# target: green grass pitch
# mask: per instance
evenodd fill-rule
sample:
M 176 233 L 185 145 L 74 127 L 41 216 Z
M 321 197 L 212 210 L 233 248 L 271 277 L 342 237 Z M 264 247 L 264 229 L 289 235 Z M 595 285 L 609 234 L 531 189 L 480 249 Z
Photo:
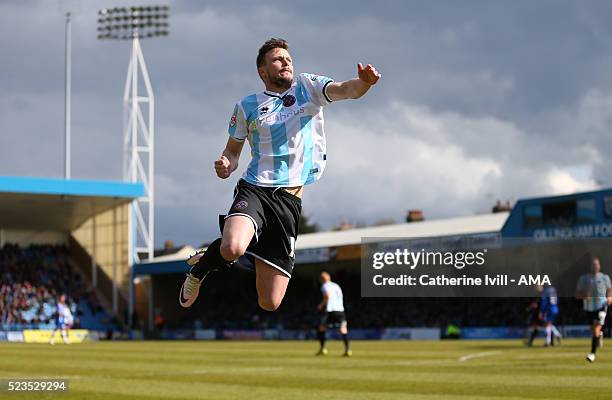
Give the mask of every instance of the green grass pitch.
M 413 399 L 417 400 L 484 399 L 522 400 L 527 399 L 612 399 L 612 349 L 600 349 L 596 363 L 588 364 L 584 358 L 590 345 L 589 339 L 565 340 L 560 348 L 527 348 L 517 341 L 369 341 L 353 342 L 354 357 L 342 358 L 341 342 L 329 342 L 329 355 L 322 357 L 313 356 L 319 345 L 315 342 L 256 342 L 200 341 L 164 342 L 158 341 L 136 342 L 93 342 L 69 345 L 49 345 L 0 343 L 0 378 L 66 378 L 70 380 L 69 394 L 46 394 L 38 393 L 14 394 L 0 393 L 0 398 L 57 399 L 232 399 L 257 400 L 348 399 L 353 400 L 370 399 L 381 400 Z

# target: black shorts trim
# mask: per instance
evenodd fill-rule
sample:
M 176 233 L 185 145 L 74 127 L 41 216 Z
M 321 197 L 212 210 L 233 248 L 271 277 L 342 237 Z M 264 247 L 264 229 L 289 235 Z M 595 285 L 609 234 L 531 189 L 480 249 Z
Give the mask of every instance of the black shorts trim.
M 254 253 L 250 251 L 247 251 L 244 253 L 257 259 L 258 259 L 263 262 L 267 265 L 276 269 L 282 272 L 291 279 L 291 274 L 289 273 L 279 266 Z

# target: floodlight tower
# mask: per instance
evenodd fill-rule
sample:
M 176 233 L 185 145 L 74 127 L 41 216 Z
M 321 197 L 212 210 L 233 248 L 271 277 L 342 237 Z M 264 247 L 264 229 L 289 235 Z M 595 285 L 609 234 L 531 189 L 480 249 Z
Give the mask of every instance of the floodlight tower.
M 138 261 L 138 253 L 146 253 L 149 260 L 153 259 L 154 238 L 154 95 L 140 44 L 141 39 L 168 35 L 169 31 L 168 14 L 169 6 L 140 6 L 136 7 L 122 7 L 98 10 L 98 39 L 132 40 L 132 48 L 126 80 L 123 99 L 124 107 L 124 139 L 123 180 L 133 183 L 139 182 L 144 184 L 145 194 L 133 202 L 130 211 L 129 243 L 128 248 L 130 265 Z M 139 92 L 141 78 L 144 85 L 144 95 Z

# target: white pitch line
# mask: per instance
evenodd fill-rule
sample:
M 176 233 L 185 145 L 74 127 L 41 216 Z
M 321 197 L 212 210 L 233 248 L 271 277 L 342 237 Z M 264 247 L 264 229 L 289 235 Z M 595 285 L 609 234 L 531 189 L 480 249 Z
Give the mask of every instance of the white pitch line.
M 484 352 L 469 354 L 465 356 L 460 357 L 458 360 L 460 362 L 464 362 L 472 359 L 485 357 L 495 355 L 500 353 L 500 351 L 490 351 L 488 352 Z

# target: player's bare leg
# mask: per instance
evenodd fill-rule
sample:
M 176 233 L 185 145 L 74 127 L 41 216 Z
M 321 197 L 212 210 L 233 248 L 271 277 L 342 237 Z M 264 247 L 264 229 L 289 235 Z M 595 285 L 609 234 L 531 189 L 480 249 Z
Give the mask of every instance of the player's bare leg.
M 182 307 L 190 307 L 195 301 L 199 293 L 199 289 L 203 281 L 209 273 L 230 266 L 234 260 L 243 255 L 254 235 L 255 231 L 253 223 L 250 218 L 239 215 L 235 215 L 227 218 L 225 222 L 222 237 L 211 243 L 205 252 L 197 252 L 188 259 L 187 263 L 192 267 L 185 280 L 179 294 L 179 302 Z
M 255 233 L 255 229 L 251 219 L 242 215 L 234 215 L 227 218 L 225 221 L 220 248 L 220 252 L 223 259 L 232 261 L 235 260 L 244 254 Z
M 275 311 L 280 305 L 284 297 L 289 282 L 289 278 L 286 274 L 258 259 L 256 259 L 256 287 L 258 295 L 258 302 L 260 307 L 267 311 Z
M 55 343 L 55 336 L 59 329 L 57 326 L 53 331 L 50 339 L 49 344 L 54 345 Z
M 67 328 L 61 330 L 61 334 L 64 344 L 70 344 L 69 337 L 69 327 L 65 327 Z

